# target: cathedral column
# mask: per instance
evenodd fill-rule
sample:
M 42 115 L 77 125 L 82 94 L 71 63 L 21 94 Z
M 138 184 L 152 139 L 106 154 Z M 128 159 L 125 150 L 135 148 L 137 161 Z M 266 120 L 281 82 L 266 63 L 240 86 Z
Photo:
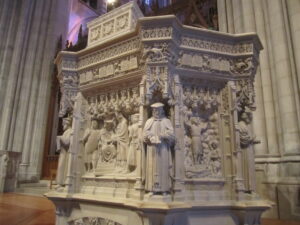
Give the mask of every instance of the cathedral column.
M 275 73 L 278 95 L 278 103 L 282 128 L 283 144 L 283 151 L 285 155 L 298 155 L 300 152 L 300 143 L 298 121 L 296 105 L 295 92 L 293 85 L 293 80 L 292 76 L 291 65 L 287 41 L 286 28 L 284 22 L 284 14 L 283 16 L 281 1 L 275 0 L 271 2 L 273 3 L 267 2 L 267 3 L 270 26 L 271 31 L 273 35 L 270 37 L 273 48 L 274 58 Z
M 256 78 L 255 76 L 255 82 L 256 102 L 257 108 L 255 112 L 253 113 L 254 117 L 253 124 L 253 130 L 256 136 L 258 136 L 261 142 L 261 144 L 254 147 L 256 155 L 264 155 L 266 154 L 268 150 L 266 132 L 265 120 L 266 121 L 265 115 L 265 111 L 262 87 L 262 76 L 261 71 L 258 67 Z M 256 32 L 256 26 L 254 9 L 253 2 L 252 0 L 241 0 L 243 17 L 243 28 L 244 26 L 243 32 Z
M 295 65 L 297 84 L 297 90 L 299 93 L 300 81 L 300 31 L 300 22 L 299 24 L 300 18 L 300 2 L 298 1 L 294 1 L 286 0 L 288 19 L 290 23 L 291 43 Z M 300 110 L 298 110 L 298 117 L 300 117 Z M 300 123 L 300 118 L 299 121 Z
M 263 99 L 264 115 L 267 115 L 263 119 L 265 120 L 260 122 L 265 124 L 266 134 L 267 138 L 265 147 L 268 154 L 272 156 L 278 156 L 279 152 L 278 146 L 277 135 L 276 133 L 277 129 L 275 121 L 276 120 L 275 116 L 274 99 L 271 80 L 272 80 L 270 68 L 269 57 L 268 55 L 270 54 L 268 45 L 267 44 L 266 30 L 266 25 L 264 22 L 264 15 L 263 8 L 261 0 L 254 0 L 253 4 L 255 15 L 256 31 L 259 35 L 261 41 L 264 48 L 261 52 L 260 57 L 259 77 L 260 77 L 261 90 L 260 94 L 262 95 Z M 259 146 L 255 146 L 256 151 Z
M 19 179 L 24 180 L 38 180 L 41 172 L 42 157 L 45 137 L 46 125 L 52 73 L 53 69 L 53 60 L 56 48 L 56 44 L 60 35 L 64 35 L 67 30 L 69 11 L 69 0 L 59 1 L 60 0 L 50 1 L 15 1 L 5 0 L 3 4 L 9 10 L 0 16 L 0 27 L 1 31 L 6 31 L 8 37 L 1 44 L 1 50 L 4 49 L 3 54 L 0 53 L 1 63 L 0 62 L 1 90 L 0 96 L 3 102 L 0 125 L 1 130 L 0 135 L 0 149 L 12 151 L 22 152 L 22 160 Z

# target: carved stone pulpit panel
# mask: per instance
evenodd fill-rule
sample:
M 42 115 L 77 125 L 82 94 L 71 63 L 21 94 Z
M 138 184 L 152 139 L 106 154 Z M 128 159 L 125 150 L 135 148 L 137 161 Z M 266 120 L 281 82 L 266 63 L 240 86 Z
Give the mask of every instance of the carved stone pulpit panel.
M 268 203 L 260 199 L 255 193 L 254 162 L 252 145 L 258 142 L 249 127 L 251 123 L 251 113 L 255 108 L 254 78 L 258 64 L 259 52 L 263 47 L 255 33 L 232 35 L 185 26 L 179 23 L 175 16 L 143 17 L 134 0 L 89 23 L 89 43 L 87 48 L 77 53 L 61 52 L 56 60 L 63 81 L 61 85 L 67 97 L 76 91 L 77 95 L 63 104 L 62 110 L 72 106 L 73 118 L 73 135 L 70 145 L 66 187 L 63 192 L 54 192 L 47 194 L 50 199 L 64 201 L 70 198 L 83 208 L 79 211 L 71 206 L 69 216 L 60 216 L 58 221 L 69 220 L 69 224 L 85 224 L 85 220 L 97 220 L 96 211 L 103 213 L 103 219 L 108 218 L 108 208 L 114 206 L 113 212 L 122 211 L 121 224 L 136 224 L 127 222 L 134 218 L 140 218 L 144 222 L 156 224 L 195 224 L 204 218 L 204 207 L 211 207 L 210 224 L 219 224 L 221 220 L 216 217 L 223 210 L 230 208 L 230 212 L 222 214 L 222 218 L 228 220 L 228 224 L 238 224 L 237 220 L 246 220 L 249 204 L 253 210 L 254 225 L 259 219 L 261 212 L 269 207 Z M 198 213 L 195 220 L 189 220 L 193 206 Z M 158 210 L 165 210 L 166 214 L 158 218 Z M 183 214 L 172 213 L 171 208 L 179 209 Z M 244 210 L 245 216 L 240 217 L 239 210 Z M 69 81 L 72 85 L 66 86 Z

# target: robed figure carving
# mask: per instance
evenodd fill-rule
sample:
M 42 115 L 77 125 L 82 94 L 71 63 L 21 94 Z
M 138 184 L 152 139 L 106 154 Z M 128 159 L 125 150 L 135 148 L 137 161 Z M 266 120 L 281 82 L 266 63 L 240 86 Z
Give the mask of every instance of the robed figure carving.
M 143 140 L 146 145 L 146 154 L 145 181 L 145 190 L 154 194 L 165 194 L 171 191 L 172 160 L 171 147 L 173 144 L 175 139 L 174 132 L 171 122 L 168 118 L 165 117 L 162 103 L 156 103 L 151 105 L 152 109 L 152 117 L 147 120 L 143 132 Z
M 56 188 L 58 188 L 65 185 L 66 176 L 67 172 L 67 167 L 69 156 L 69 150 L 71 142 L 72 132 L 72 119 L 70 118 L 64 118 L 63 121 L 63 127 L 64 131 L 63 135 L 59 136 L 57 136 L 57 151 L 60 152 L 58 164 L 57 175 L 56 180 L 58 187 Z

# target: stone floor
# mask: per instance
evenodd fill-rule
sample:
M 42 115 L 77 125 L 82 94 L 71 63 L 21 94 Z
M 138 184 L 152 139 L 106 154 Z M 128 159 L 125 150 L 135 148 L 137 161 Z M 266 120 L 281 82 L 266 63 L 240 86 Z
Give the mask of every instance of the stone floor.
M 47 199 L 43 197 L 32 196 L 20 194 L 10 193 L 6 193 L 4 194 L 0 194 L 0 225 L 54 225 L 55 221 L 54 210 L 54 205 Z M 288 221 L 269 219 L 262 219 L 262 225 L 300 225 L 300 221 Z

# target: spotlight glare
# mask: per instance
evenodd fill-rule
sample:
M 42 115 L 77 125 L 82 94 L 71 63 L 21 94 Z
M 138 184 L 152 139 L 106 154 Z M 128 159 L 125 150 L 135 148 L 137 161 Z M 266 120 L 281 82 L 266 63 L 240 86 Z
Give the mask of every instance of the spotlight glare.
M 115 2 L 115 0 L 107 0 L 107 4 L 114 4 Z

